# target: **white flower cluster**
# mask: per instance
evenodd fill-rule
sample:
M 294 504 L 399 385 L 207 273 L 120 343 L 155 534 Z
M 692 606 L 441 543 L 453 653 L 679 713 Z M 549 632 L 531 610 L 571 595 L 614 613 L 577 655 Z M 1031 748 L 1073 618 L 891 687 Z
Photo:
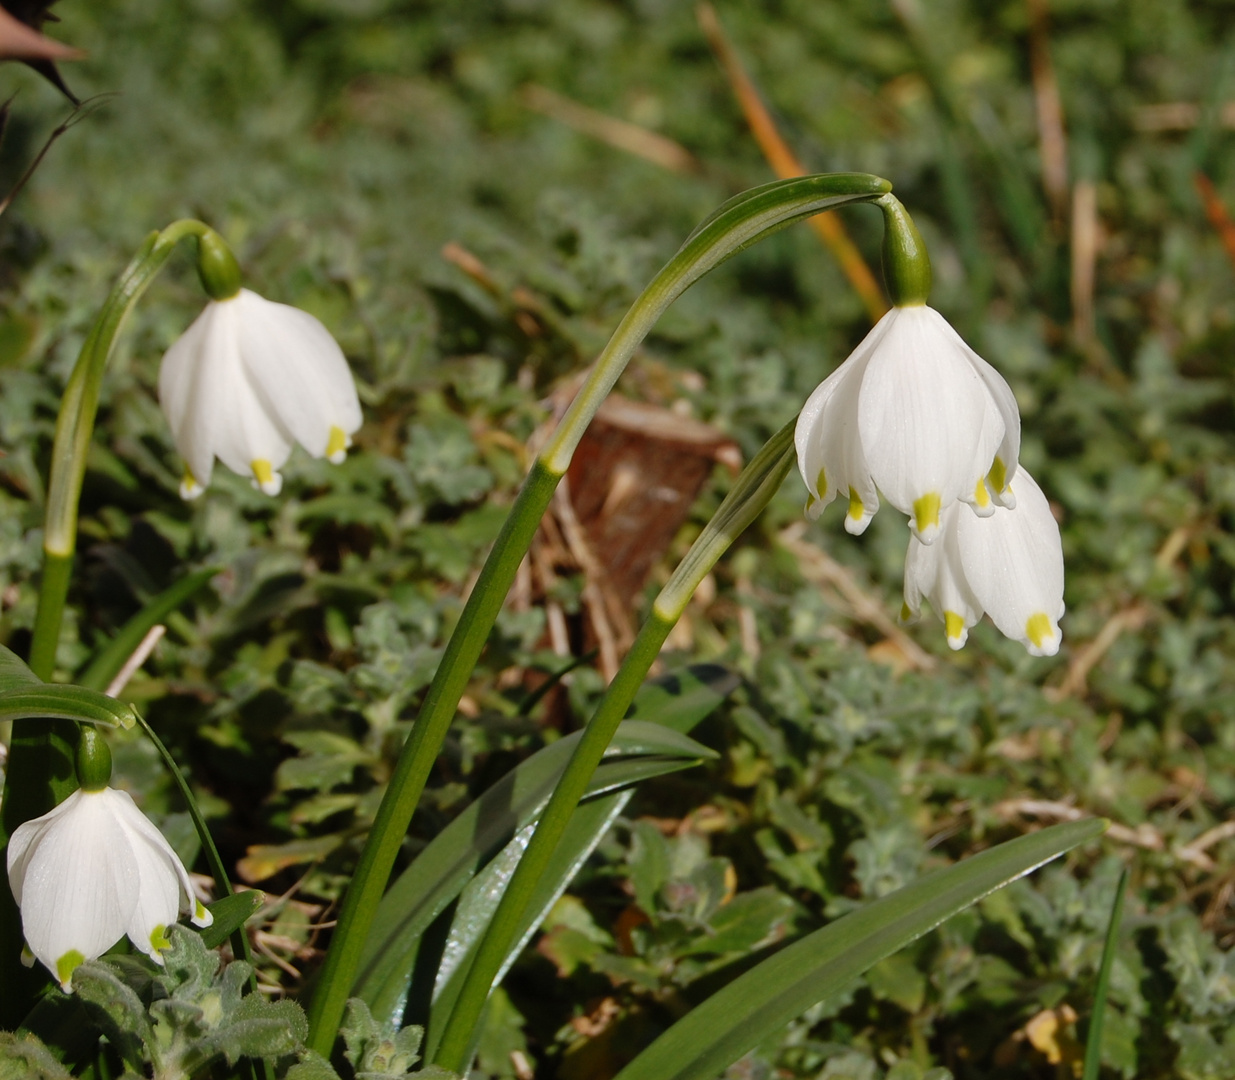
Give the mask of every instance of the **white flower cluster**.
M 813 519 L 838 495 L 849 499 L 844 527 L 854 535 L 863 532 L 883 499 L 908 516 L 911 534 L 905 565 L 903 621 L 915 620 L 925 598 L 944 622 L 949 645 L 956 650 L 965 643 L 969 629 L 987 612 L 1002 633 L 1023 643 L 1032 655 L 1055 655 L 1062 637 L 1057 623 L 1063 614 L 1063 557 L 1058 526 L 1038 485 L 1018 463 L 1021 423 L 1013 394 L 1004 379 L 966 344 L 940 314 L 924 304 L 892 308 L 836 370 L 814 391 L 800 414 L 795 434 L 799 467 L 810 493 L 806 511 Z

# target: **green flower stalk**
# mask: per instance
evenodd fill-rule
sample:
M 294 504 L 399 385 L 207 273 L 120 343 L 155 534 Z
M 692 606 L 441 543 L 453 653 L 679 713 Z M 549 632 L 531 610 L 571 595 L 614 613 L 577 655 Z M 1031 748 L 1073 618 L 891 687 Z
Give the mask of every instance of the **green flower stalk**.
M 768 506 L 794 462 L 793 430 L 796 418 L 776 433 L 748 465 L 654 602 L 650 619 L 645 623 L 584 732 L 553 793 L 482 940 L 442 1035 L 434 1064 L 463 1073 L 472 1051 L 473 1035 L 498 971 L 515 939 L 523 913 L 599 763 L 664 642 L 702 580 L 736 538 Z

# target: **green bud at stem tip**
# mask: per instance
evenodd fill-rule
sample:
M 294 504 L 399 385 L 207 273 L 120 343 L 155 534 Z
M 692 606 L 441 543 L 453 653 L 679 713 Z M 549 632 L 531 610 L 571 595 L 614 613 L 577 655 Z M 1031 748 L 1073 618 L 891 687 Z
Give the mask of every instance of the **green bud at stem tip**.
M 198 253 L 197 268 L 202 285 L 212 300 L 225 300 L 237 295 L 241 287 L 241 273 L 235 256 L 220 235 L 212 229 L 207 229 L 198 236 Z
M 921 236 L 908 213 L 898 199 L 889 192 L 875 201 L 883 212 L 885 229 L 882 251 L 883 273 L 889 297 L 896 307 L 924 305 L 930 293 L 932 275 L 929 257 Z
M 80 730 L 80 734 L 76 754 L 76 769 L 79 785 L 84 791 L 98 791 L 107 787 L 111 777 L 112 767 L 112 757 L 106 741 L 92 724 L 82 724 Z

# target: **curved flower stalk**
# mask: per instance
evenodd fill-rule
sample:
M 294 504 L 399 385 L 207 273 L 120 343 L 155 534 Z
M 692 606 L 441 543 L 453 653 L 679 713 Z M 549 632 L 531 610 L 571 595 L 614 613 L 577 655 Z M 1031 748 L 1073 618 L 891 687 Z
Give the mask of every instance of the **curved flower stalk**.
M 100 955 L 127 934 L 134 946 L 161 965 L 161 951 L 171 945 L 165 932 L 183 910 L 197 926 L 209 926 L 213 917 L 193 894 L 187 871 L 164 837 L 125 792 L 107 786 L 111 768 L 110 752 L 94 728 L 84 727 L 77 757 L 80 788 L 47 814 L 18 826 L 8 844 L 7 867 L 10 886 L 21 910 L 23 931 L 30 953 L 54 974 L 63 990 L 69 992 L 75 967 Z
M 847 359 L 812 394 L 800 414 L 795 435 L 799 466 L 810 493 L 806 513 L 813 519 L 838 495 L 849 498 L 844 528 L 855 535 L 864 531 L 879 506 L 879 494 L 909 518 L 911 528 L 919 541 L 930 545 L 940 531 L 943 511 L 959 500 L 966 502 L 981 516 L 1013 503 L 1009 483 L 1016 470 L 1020 431 L 1019 413 L 1012 392 L 998 372 L 967 345 L 939 313 L 924 304 L 894 307 L 882 318 Z
M 295 308 L 263 299 L 249 290 L 239 289 L 233 295 L 211 300 L 204 311 L 165 354 L 159 376 L 159 400 L 187 469 L 179 491 L 186 500 L 199 496 L 209 482 L 215 457 L 237 474 L 252 476 L 254 486 L 273 497 L 282 489 L 280 470 L 297 441 L 311 454 L 340 464 L 362 417 L 353 379 L 340 347 L 317 318 Z
M 929 546 L 911 537 L 905 563 L 903 622 L 916 621 L 925 598 L 943 621 L 949 647 L 959 649 L 966 643 L 968 631 L 986 612 L 1004 636 L 1020 641 L 1033 656 L 1055 655 L 1062 640 L 1058 622 L 1064 613 L 1064 570 L 1060 532 L 1046 498 L 1030 474 L 1022 467 L 1017 474 L 1015 506 L 981 518 L 955 503 L 942 512 L 941 536 Z

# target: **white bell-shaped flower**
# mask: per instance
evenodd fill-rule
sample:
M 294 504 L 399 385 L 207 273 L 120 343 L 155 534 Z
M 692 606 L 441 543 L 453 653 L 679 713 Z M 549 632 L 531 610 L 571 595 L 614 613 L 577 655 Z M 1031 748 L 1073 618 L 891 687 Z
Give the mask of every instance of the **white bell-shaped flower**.
M 166 931 L 183 909 L 199 927 L 211 924 L 212 916 L 194 896 L 186 869 L 166 840 L 124 791 L 106 787 L 77 791 L 45 815 L 18 826 L 9 842 L 7 860 L 9 883 L 21 911 L 23 931 L 29 951 L 54 974 L 63 989 L 69 992 L 73 970 L 84 961 L 96 958 L 127 934 L 134 946 L 162 965 L 160 950 L 169 947 Z
M 929 545 L 939 533 L 943 511 L 958 500 L 969 503 L 979 515 L 1013 503 L 1009 483 L 1016 471 L 1020 436 L 1019 413 L 1012 393 L 1002 376 L 966 344 L 940 313 L 923 304 L 892 308 L 844 362 L 811 395 L 799 416 L 795 435 L 799 466 L 810 494 L 806 512 L 814 519 L 837 495 L 849 498 L 845 527 L 850 533 L 862 533 L 878 508 L 880 495 L 909 517 L 915 536 Z
M 1055 655 L 1062 639 L 1058 621 L 1064 615 L 1064 567 L 1059 528 L 1042 491 L 1024 468 L 1017 470 L 1015 505 L 980 518 L 955 503 L 941 512 L 941 537 L 929 546 L 911 537 L 905 563 L 903 622 L 916 620 L 924 598 L 944 621 L 948 643 L 954 650 L 964 646 L 969 630 L 986 612 L 1004 636 L 1020 641 L 1035 656 Z
M 326 328 L 314 317 L 291 306 L 275 303 L 243 289 L 230 298 L 210 301 L 204 311 L 164 355 L 159 378 L 159 399 L 187 469 L 180 488 L 183 498 L 194 498 L 208 485 L 215 457 L 238 474 L 252 476 L 254 484 L 267 494 L 278 495 L 283 481 L 278 471 L 298 441 L 311 455 L 341 462 L 362 419 L 355 385 L 343 353 Z

